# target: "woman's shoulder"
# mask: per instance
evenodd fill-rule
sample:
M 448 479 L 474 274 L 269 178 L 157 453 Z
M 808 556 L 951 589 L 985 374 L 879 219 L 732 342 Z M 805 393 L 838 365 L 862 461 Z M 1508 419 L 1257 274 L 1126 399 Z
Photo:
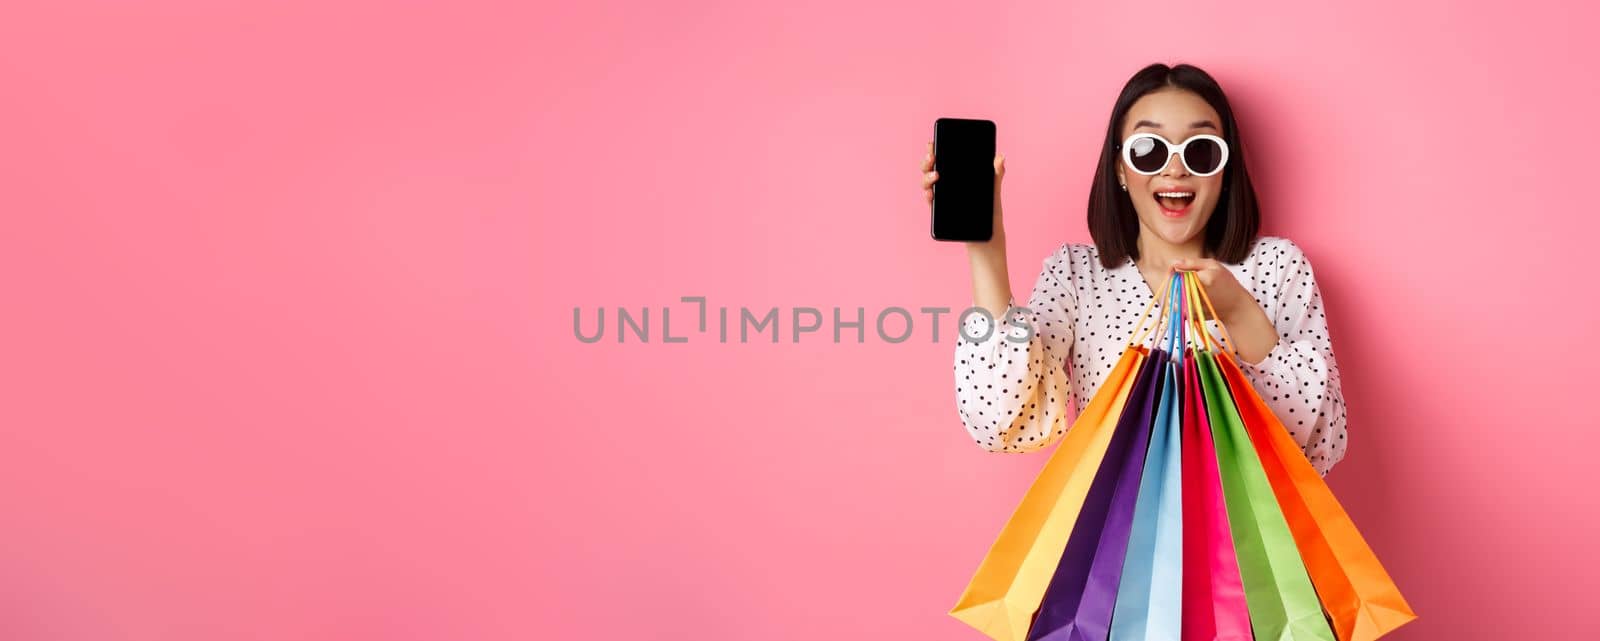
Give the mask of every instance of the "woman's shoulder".
M 1071 241 L 1062 244 L 1056 251 L 1056 255 L 1062 258 L 1080 262 L 1098 258 L 1099 252 L 1097 246 L 1091 243 L 1070 242 Z
M 1099 268 L 1094 246 L 1073 242 L 1063 242 L 1044 258 L 1040 275 L 1041 279 L 1048 277 L 1066 287 L 1075 294 L 1082 295 L 1085 289 L 1093 287 L 1100 277 L 1095 272 Z
M 1242 282 L 1247 282 L 1251 291 L 1280 293 L 1294 284 L 1304 282 L 1316 282 L 1310 260 L 1300 246 L 1291 239 L 1280 236 L 1260 236 L 1254 242 L 1246 259 L 1237 266 L 1230 266 Z
M 1282 236 L 1262 235 L 1255 238 L 1248 254 L 1247 261 L 1252 260 L 1280 265 L 1294 259 L 1303 258 L 1304 254 L 1300 247 L 1290 239 Z
M 1092 243 L 1073 242 L 1069 241 L 1061 244 L 1052 254 L 1049 260 L 1056 263 L 1071 263 L 1074 267 L 1082 269 L 1095 268 L 1100 268 L 1099 257 L 1100 253 L 1097 246 Z
M 1075 281 L 1086 279 L 1090 280 L 1107 270 L 1100 264 L 1098 247 L 1091 243 L 1063 242 L 1046 260 L 1047 265 L 1062 278 L 1072 277 Z
M 1310 260 L 1300 246 L 1289 238 L 1280 236 L 1260 236 L 1255 240 L 1245 261 L 1245 266 L 1248 270 L 1280 277 L 1289 272 L 1300 271 L 1310 272 Z

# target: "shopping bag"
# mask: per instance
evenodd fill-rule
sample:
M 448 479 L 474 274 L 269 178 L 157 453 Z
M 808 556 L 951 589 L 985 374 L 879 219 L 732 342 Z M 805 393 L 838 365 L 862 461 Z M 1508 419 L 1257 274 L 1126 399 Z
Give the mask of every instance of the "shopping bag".
M 1194 353 L 1217 456 L 1226 504 L 1255 639 L 1259 641 L 1300 640 L 1334 641 L 1331 626 L 1325 617 L 1310 578 L 1260 460 L 1243 427 L 1233 399 L 1214 360 L 1209 332 L 1200 332 L 1205 344 Z M 1185 272 L 1188 304 L 1201 328 L 1207 316 L 1200 302 L 1198 278 L 1191 272 Z
M 1177 363 L 1167 362 L 1163 368 L 1163 382 L 1151 434 L 1121 581 L 1118 588 L 1109 637 L 1110 641 L 1181 641 L 1182 530 L 1180 441 L 1181 415 Z M 1173 307 L 1168 318 L 1168 343 L 1179 358 L 1183 356 L 1179 310 Z
M 1249 613 L 1222 488 L 1218 463 L 1196 365 L 1195 350 L 1189 349 L 1183 361 L 1184 393 L 1182 435 L 1183 508 L 1185 519 L 1183 533 L 1182 641 L 1253 641 Z
M 949 614 L 997 641 L 1024 641 L 1075 525 L 1091 485 L 1150 350 L 1132 338 L 1124 352 L 1038 474 L 974 574 L 964 592 Z M 1142 327 L 1151 308 L 1149 304 L 1136 327 Z
M 1243 428 L 1233 401 L 1209 350 L 1200 350 L 1197 364 L 1208 406 L 1228 510 L 1255 638 L 1259 640 L 1335 640 L 1292 534 L 1265 473 L 1263 466 Z
M 1150 352 L 1142 366 L 1093 483 L 1027 637 L 1027 641 L 1106 641 L 1126 552 L 1156 398 L 1168 360 L 1166 352 L 1156 348 Z
M 1224 349 L 1215 351 L 1217 364 L 1226 381 L 1245 428 L 1283 512 L 1323 608 L 1331 619 L 1332 627 L 1339 641 L 1373 641 L 1417 617 L 1335 496 L 1282 423 L 1246 377 L 1232 353 Z

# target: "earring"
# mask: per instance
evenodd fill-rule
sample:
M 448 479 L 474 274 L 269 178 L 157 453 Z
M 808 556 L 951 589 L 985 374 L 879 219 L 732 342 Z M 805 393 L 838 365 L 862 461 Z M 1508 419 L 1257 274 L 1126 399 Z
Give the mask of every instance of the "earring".
M 1128 190 L 1127 189 L 1125 182 L 1124 184 L 1121 184 L 1121 189 L 1124 191 Z

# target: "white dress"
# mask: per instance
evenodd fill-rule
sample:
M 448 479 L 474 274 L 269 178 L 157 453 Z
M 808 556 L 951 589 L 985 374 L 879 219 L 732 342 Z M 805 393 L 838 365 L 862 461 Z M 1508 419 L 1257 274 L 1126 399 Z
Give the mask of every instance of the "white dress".
M 983 448 L 997 452 L 1030 452 L 1058 442 L 1107 376 L 1126 347 L 1142 312 L 1155 296 L 1131 258 L 1109 270 L 1102 267 L 1093 244 L 1066 243 L 1046 258 L 1028 304 L 1033 337 L 1023 342 L 1027 330 L 1000 321 L 1000 331 L 988 332 L 990 321 L 980 314 L 968 314 L 964 327 L 965 337 L 957 336 L 954 369 L 959 414 L 970 436 Z M 1239 361 L 1242 371 L 1299 444 L 1319 474 L 1326 475 L 1346 452 L 1345 406 L 1321 297 L 1310 262 L 1297 245 L 1284 237 L 1260 236 L 1241 264 L 1224 264 L 1274 322 L 1280 340 L 1260 364 Z M 1216 337 L 1222 334 L 1214 319 L 1207 328 Z

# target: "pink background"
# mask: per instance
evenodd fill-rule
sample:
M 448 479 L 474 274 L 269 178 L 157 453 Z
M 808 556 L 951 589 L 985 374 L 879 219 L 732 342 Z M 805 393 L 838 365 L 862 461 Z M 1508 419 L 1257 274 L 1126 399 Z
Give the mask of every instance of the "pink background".
M 1522 2 L 1462 12 L 1461 2 L 1253 3 L 548 3 L 15 3 L 0 11 L 0 285 L 0 635 L 8 639 L 980 639 L 946 614 L 1046 455 L 988 455 L 965 436 L 954 408 L 949 321 L 934 344 L 924 316 L 911 341 L 832 344 L 829 326 L 797 343 L 722 344 L 691 331 L 689 295 L 732 308 L 967 306 L 970 290 L 962 247 L 930 241 L 915 170 L 937 116 L 993 118 L 1010 164 L 1006 195 L 1014 289 L 1027 291 L 1043 258 L 1063 241 L 1088 241 L 1082 212 L 1097 142 L 1120 84 L 1147 61 L 1195 62 L 1219 77 L 1238 108 L 1266 210 L 1265 233 L 1294 238 L 1317 267 L 1344 372 L 1352 448 L 1329 479 L 1422 617 L 1392 639 L 1593 638 L 1597 532 L 1593 353 L 1599 337 L 1591 262 L 1597 241 L 1593 3 Z M 572 310 L 674 307 L 676 343 L 582 344 L 573 337 Z

